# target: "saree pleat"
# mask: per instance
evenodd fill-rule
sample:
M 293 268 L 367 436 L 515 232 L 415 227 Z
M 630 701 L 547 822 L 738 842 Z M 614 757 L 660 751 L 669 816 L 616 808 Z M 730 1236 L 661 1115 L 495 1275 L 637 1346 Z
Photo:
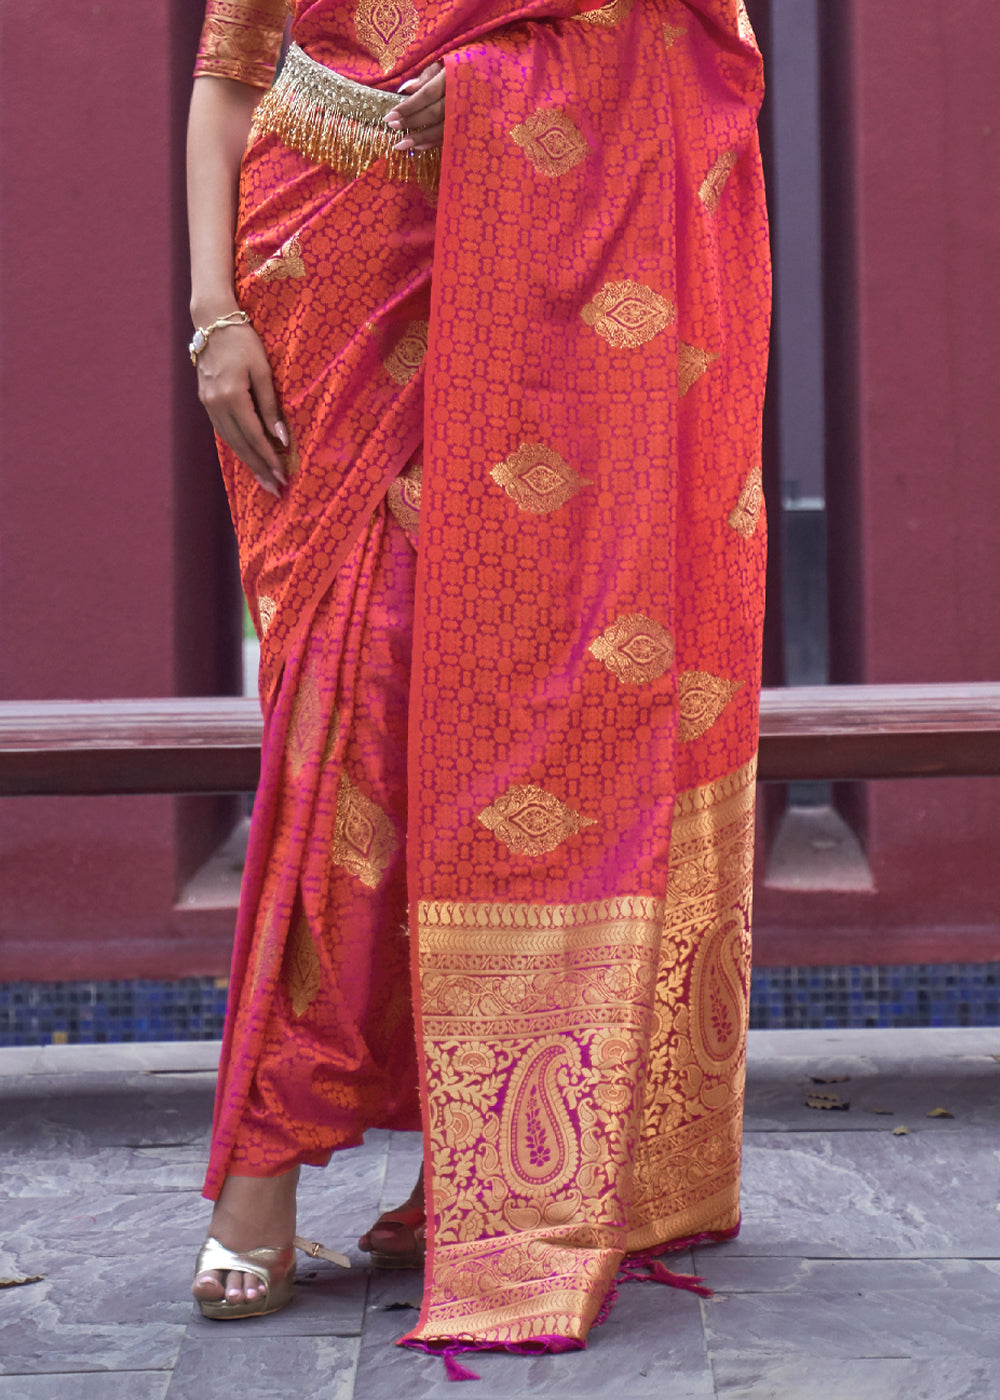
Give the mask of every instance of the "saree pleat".
M 295 1161 L 321 1161 L 374 1124 L 416 1126 L 413 1074 L 419 1073 L 429 1231 L 424 1305 L 408 1345 L 555 1349 L 583 1345 L 625 1256 L 734 1235 L 739 1226 L 739 1172 L 749 968 L 753 820 L 765 548 L 759 443 L 770 303 L 767 234 L 755 127 L 762 68 L 741 0 L 615 0 L 601 7 L 535 2 L 505 16 L 456 3 L 452 37 L 442 46 L 445 5 L 392 7 L 406 33 L 367 41 L 360 3 L 352 36 L 398 78 L 443 52 L 449 92 L 439 192 L 371 168 L 354 180 L 310 162 L 261 130 L 245 160 L 238 252 L 239 297 L 265 341 L 293 439 L 290 491 L 275 503 L 223 452 L 247 593 L 261 634 L 265 749 L 240 921 L 209 1186 L 217 1190 L 228 1169 L 272 1174 Z M 395 627 L 398 669 L 371 647 Z M 361 739 L 362 701 L 370 686 L 377 717 Z M 387 961 L 344 989 L 357 959 Z M 415 1047 L 402 961 L 410 955 Z M 419 549 L 407 542 L 419 510 Z

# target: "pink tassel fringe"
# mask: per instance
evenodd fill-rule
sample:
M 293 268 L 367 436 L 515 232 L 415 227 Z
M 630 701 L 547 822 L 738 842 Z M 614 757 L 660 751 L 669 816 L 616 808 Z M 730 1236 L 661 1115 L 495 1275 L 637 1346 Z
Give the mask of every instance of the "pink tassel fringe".
M 446 1350 L 442 1354 L 447 1376 L 450 1381 L 480 1380 L 480 1376 L 463 1365 L 456 1358 L 454 1350 Z

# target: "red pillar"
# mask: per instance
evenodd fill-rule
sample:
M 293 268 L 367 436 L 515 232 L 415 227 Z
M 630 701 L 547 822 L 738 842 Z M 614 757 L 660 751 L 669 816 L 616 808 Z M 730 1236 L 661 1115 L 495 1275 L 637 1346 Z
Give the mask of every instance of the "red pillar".
M 823 96 L 828 190 L 825 258 L 828 271 L 829 444 L 827 493 L 830 524 L 831 681 L 993 681 L 1000 677 L 1000 631 L 994 618 L 1000 593 L 997 382 L 996 293 L 1000 251 L 999 121 L 996 110 L 997 53 L 994 0 L 841 0 L 823 8 L 829 84 Z M 1000 783 L 975 779 L 879 783 L 842 793 L 842 809 L 861 835 L 873 877 L 872 891 L 799 893 L 760 886 L 757 949 L 760 963 L 969 961 L 1000 957 Z
M 3 252 L 0 550 L 0 693 L 13 699 L 229 692 L 237 685 L 238 625 L 218 469 L 182 347 L 188 331 L 180 139 L 199 20 L 198 6 L 175 0 L 97 8 L 62 2 L 5 9 L 0 65 L 0 236 Z M 0 809 L 0 979 L 99 978 L 223 971 L 227 962 L 233 912 L 185 915 L 175 910 L 176 891 L 232 824 L 232 799 L 111 798 L 8 800 Z

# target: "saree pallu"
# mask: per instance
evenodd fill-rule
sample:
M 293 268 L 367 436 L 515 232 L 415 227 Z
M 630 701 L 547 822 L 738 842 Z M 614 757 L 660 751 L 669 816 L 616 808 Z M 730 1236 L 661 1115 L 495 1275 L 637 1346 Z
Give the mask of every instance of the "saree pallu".
M 378 161 L 357 178 L 335 177 L 264 133 L 251 148 L 244 176 L 240 298 L 266 342 L 293 437 L 293 486 L 279 504 L 231 462 L 227 473 L 248 595 L 260 625 L 267 750 L 237 948 L 232 1032 L 224 1050 L 212 1181 L 222 1181 L 262 1064 L 278 1056 L 284 1027 L 294 1032 L 292 935 L 309 885 L 311 940 L 326 917 L 315 900 L 336 864 L 337 831 L 361 848 L 391 850 L 378 886 L 405 860 L 429 1230 L 424 1306 L 409 1345 L 554 1349 L 583 1344 L 625 1256 L 736 1233 L 748 986 L 754 790 L 765 547 L 759 447 L 769 305 L 768 244 L 754 122 L 761 95 L 760 59 L 739 0 L 616 0 L 575 18 L 539 5 L 446 52 L 448 100 L 439 192 L 381 175 Z M 389 519 L 383 501 L 392 481 L 423 457 L 407 724 L 406 824 L 350 755 L 350 724 L 338 715 L 342 660 L 325 632 L 343 602 L 342 569 Z M 409 1111 L 404 1087 L 379 1067 L 351 1128 L 304 1142 L 300 1160 L 317 1160 L 373 1123 L 401 1122 Z M 372 1064 L 388 1064 L 392 1043 L 372 1049 L 378 996 L 359 999 L 359 1036 Z M 302 688 L 313 647 L 327 648 L 318 707 Z M 309 792 L 288 785 L 288 752 L 309 750 Z M 323 935 L 334 945 L 351 932 L 342 918 Z

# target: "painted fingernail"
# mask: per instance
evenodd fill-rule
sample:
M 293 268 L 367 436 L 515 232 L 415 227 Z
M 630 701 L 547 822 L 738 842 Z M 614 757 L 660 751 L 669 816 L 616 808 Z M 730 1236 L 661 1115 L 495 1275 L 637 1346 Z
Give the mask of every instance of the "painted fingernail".
M 288 448 L 290 444 L 289 436 L 287 430 L 282 422 L 278 421 L 274 426 L 274 436 L 282 443 L 285 448 Z
M 391 148 L 395 151 L 405 152 L 411 150 L 413 143 L 412 138 L 406 137 L 399 141 Z

